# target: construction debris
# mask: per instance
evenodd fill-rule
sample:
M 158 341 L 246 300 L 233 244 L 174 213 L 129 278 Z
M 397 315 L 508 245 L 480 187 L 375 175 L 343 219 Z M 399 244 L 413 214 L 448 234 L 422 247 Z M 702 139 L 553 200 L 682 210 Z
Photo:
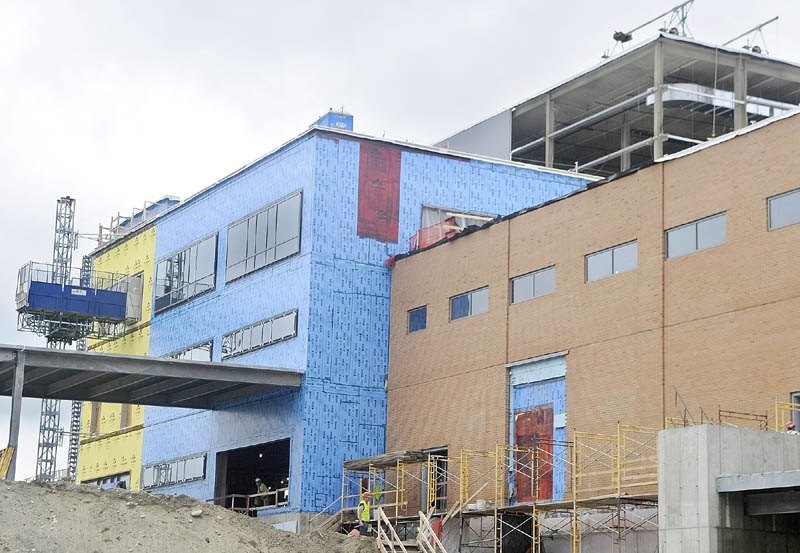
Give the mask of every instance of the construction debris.
M 94 553 L 170 552 L 175 553 L 226 553 L 234 550 L 238 553 L 371 553 L 377 551 L 376 541 L 370 538 L 348 537 L 340 534 L 315 532 L 305 535 L 297 535 L 277 529 L 262 520 L 246 516 L 184 496 L 155 494 L 114 489 L 104 490 L 92 485 L 74 485 L 66 483 L 27 483 L 2 481 L 0 488 L 0 553 L 61 553 L 71 551 Z

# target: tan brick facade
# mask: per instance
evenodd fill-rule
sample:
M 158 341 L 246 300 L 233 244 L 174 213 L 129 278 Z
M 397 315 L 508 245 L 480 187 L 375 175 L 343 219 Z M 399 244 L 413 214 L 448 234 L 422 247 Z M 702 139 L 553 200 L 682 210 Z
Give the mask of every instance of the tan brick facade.
M 574 431 L 610 432 L 618 422 L 660 428 L 666 416 L 679 416 L 682 408 L 674 406 L 676 389 L 696 419 L 701 409 L 716 418 L 718 408 L 772 414 L 775 400 L 788 401 L 791 392 L 800 390 L 800 224 L 768 232 L 767 197 L 800 187 L 800 116 L 794 116 L 680 158 L 658 164 L 399 261 L 393 271 L 388 396 L 387 451 L 447 446 L 454 455 L 462 448 L 489 450 L 508 441 L 508 364 L 554 352 L 567 351 L 567 437 Z M 673 259 L 665 259 L 665 230 L 720 212 L 728 214 L 726 244 Z M 638 244 L 638 266 L 633 271 L 586 283 L 584 255 L 635 239 Z M 552 265 L 556 267 L 555 293 L 510 306 L 510 278 Z M 489 313 L 449 322 L 449 297 L 489 285 Z M 427 304 L 427 329 L 408 334 L 407 311 Z

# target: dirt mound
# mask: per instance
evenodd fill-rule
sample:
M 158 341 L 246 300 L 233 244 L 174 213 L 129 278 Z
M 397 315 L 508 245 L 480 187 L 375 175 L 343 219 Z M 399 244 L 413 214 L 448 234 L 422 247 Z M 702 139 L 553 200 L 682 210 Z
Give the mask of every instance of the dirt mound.
M 74 553 L 131 553 L 136 552 L 181 553 L 374 553 L 377 549 L 374 539 L 348 537 L 334 533 L 313 533 L 300 536 L 279 530 L 264 522 L 183 496 L 154 494 L 121 490 L 104 490 L 92 485 L 22 483 L 0 481 L 0 552 Z

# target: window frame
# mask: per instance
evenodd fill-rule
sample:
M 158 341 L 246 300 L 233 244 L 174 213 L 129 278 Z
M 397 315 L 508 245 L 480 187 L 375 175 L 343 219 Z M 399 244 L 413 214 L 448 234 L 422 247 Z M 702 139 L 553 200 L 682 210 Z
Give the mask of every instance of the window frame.
M 140 488 L 144 490 L 180 484 L 200 480 L 206 479 L 207 475 L 207 454 L 203 452 L 174 459 L 143 465 L 141 469 Z M 194 461 L 202 458 L 202 475 L 186 478 L 185 473 L 186 463 Z M 149 484 L 145 484 L 145 476 L 147 471 L 151 471 L 150 479 L 152 479 Z M 179 469 L 178 464 L 182 464 L 183 474 L 181 478 L 178 477 Z M 156 481 L 155 477 L 156 473 L 159 477 Z
M 620 274 L 631 272 L 637 268 L 638 268 L 638 238 L 633 239 L 610 247 L 595 251 L 584 255 L 585 284 L 586 283 L 596 282 Z M 637 258 L 636 259 L 636 266 L 625 271 L 615 272 L 614 267 L 614 250 L 636 243 Z M 611 253 L 611 273 L 607 275 L 594 279 L 589 279 L 589 258 L 606 252 Z
M 509 279 L 510 288 L 509 293 L 510 301 L 510 305 L 515 305 L 541 297 L 555 293 L 556 289 L 555 281 L 557 277 L 556 274 L 556 265 L 554 264 L 530 272 L 518 275 Z M 525 277 L 532 277 L 533 295 L 529 298 L 517 301 L 514 300 L 514 282 Z M 553 277 L 554 283 L 554 287 L 552 292 L 537 295 L 536 290 L 536 275 L 552 269 L 555 277 Z
M 448 305 L 449 309 L 449 322 L 453 322 L 464 319 L 483 314 L 488 313 L 490 308 L 489 303 L 489 284 L 481 287 L 465 292 L 452 296 L 449 299 Z M 452 303 L 454 299 L 465 296 L 468 296 L 470 300 L 469 305 L 469 312 L 467 315 L 453 319 L 452 314 Z M 472 295 L 485 289 L 487 293 L 487 306 L 486 311 L 478 313 L 473 313 L 473 304 Z
M 778 199 L 796 194 L 800 195 L 800 188 L 795 188 L 766 198 L 767 208 L 767 229 L 769 232 L 789 227 L 800 223 L 800 218 L 796 221 L 788 224 L 776 227 L 773 227 L 772 222 L 772 201 Z
M 243 355 L 269 347 L 292 339 L 298 336 L 299 318 L 299 310 L 295 308 L 265 319 L 260 320 L 250 324 L 245 325 L 222 335 L 221 342 L 221 361 L 225 361 L 229 359 Z M 270 322 L 270 329 L 273 327 L 273 322 L 291 314 L 294 314 L 294 327 L 291 334 L 275 339 L 270 338 L 268 343 L 263 343 L 263 326 Z M 259 326 L 262 331 L 262 339 L 260 345 L 252 346 L 251 341 L 248 348 L 244 348 L 240 351 L 235 351 L 235 346 L 230 354 L 225 352 L 226 342 L 231 340 L 235 343 L 239 338 L 236 333 L 241 333 L 242 340 L 246 331 L 252 338 L 252 330 Z
M 427 328 L 427 304 L 407 310 L 407 334 L 411 334 L 419 332 Z M 412 312 L 418 311 L 424 309 L 425 311 L 425 324 L 420 328 L 415 330 L 411 330 L 411 316 Z
M 675 259 L 724 245 L 727 243 L 728 232 L 727 221 L 727 211 L 722 211 L 717 213 L 664 230 L 664 243 L 665 259 Z M 700 240 L 699 225 L 704 222 L 710 221 L 721 217 L 725 219 L 725 239 L 722 243 L 700 248 Z M 694 250 L 672 256 L 670 255 L 669 240 L 670 233 L 692 227 L 694 228 Z
M 439 224 L 450 217 L 470 219 L 477 221 L 480 221 L 477 226 L 483 225 L 499 216 L 495 214 L 469 211 L 442 207 L 429 204 L 422 204 L 420 210 L 420 221 L 419 228 L 424 228 L 424 217 L 425 209 L 436 210 L 442 212 L 449 212 L 453 214 L 434 224 Z
M 211 362 L 213 358 L 213 352 L 214 338 L 208 338 L 208 339 L 199 341 L 191 345 L 168 354 L 162 357 L 167 358 L 178 360 L 185 360 L 175 356 L 183 354 L 208 344 L 209 348 L 209 357 L 208 361 Z
M 230 223 L 226 228 L 225 284 L 233 283 L 247 276 L 300 254 L 302 249 L 303 219 L 303 189 L 298 189 Z M 278 243 L 277 234 L 280 212 L 280 205 L 292 199 L 299 195 L 299 206 L 297 222 L 297 251 L 280 258 L 277 257 L 277 252 L 280 247 L 291 242 L 294 238 Z M 241 224 L 247 224 L 248 228 L 245 231 L 245 255 L 242 261 L 229 265 L 230 241 L 230 230 Z M 248 250 L 250 235 L 249 230 L 249 223 L 252 218 L 256 223 L 256 228 L 253 233 L 255 241 L 260 237 L 257 222 L 260 214 L 265 214 L 264 218 L 267 225 L 265 236 L 267 247 L 263 250 L 253 250 L 253 254 L 249 255 Z M 265 254 L 272 249 L 275 258 L 271 261 L 265 261 L 263 265 L 255 267 L 255 259 L 260 255 Z M 229 278 L 228 273 L 231 267 L 239 264 L 243 262 L 245 267 L 242 274 Z M 269 210 L 275 207 L 274 231 L 271 235 L 268 231 L 272 223 L 269 217 Z M 253 260 L 254 267 L 250 269 L 246 268 L 249 260 Z M 271 238 L 272 246 L 268 246 Z
M 152 293 L 151 314 L 155 316 L 203 295 L 212 292 L 216 289 L 219 249 L 219 233 L 215 232 L 191 243 L 187 246 L 168 255 L 157 261 L 154 265 L 154 279 Z M 197 278 L 192 282 L 185 281 L 179 288 L 172 289 L 166 294 L 159 296 L 159 266 L 175 257 L 182 256 L 195 247 L 210 239 L 214 240 L 213 269 L 210 275 L 206 275 L 201 278 Z M 186 290 L 208 276 L 213 276 L 213 283 L 209 288 L 200 292 L 196 292 L 190 296 L 184 293 L 184 297 L 159 308 L 157 304 L 159 298 L 170 297 L 177 290 Z M 193 268 L 195 272 L 197 268 L 187 264 L 187 272 Z

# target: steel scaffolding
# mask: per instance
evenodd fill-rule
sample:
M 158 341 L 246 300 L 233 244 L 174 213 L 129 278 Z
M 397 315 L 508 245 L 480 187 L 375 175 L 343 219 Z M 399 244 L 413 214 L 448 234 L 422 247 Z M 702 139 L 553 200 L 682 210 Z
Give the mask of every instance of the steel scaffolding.
M 75 247 L 76 234 L 74 228 L 75 200 L 67 196 L 57 199 L 54 245 L 53 250 L 53 283 L 67 284 L 72 266 L 72 254 Z M 43 399 L 41 408 L 35 480 L 52 481 L 55 477 L 58 442 L 60 435 L 60 418 L 61 400 Z M 48 347 L 64 350 L 68 341 L 57 339 L 58 334 L 50 329 L 46 335 L 57 338 L 48 340 Z M 77 451 L 75 455 L 77 464 Z

